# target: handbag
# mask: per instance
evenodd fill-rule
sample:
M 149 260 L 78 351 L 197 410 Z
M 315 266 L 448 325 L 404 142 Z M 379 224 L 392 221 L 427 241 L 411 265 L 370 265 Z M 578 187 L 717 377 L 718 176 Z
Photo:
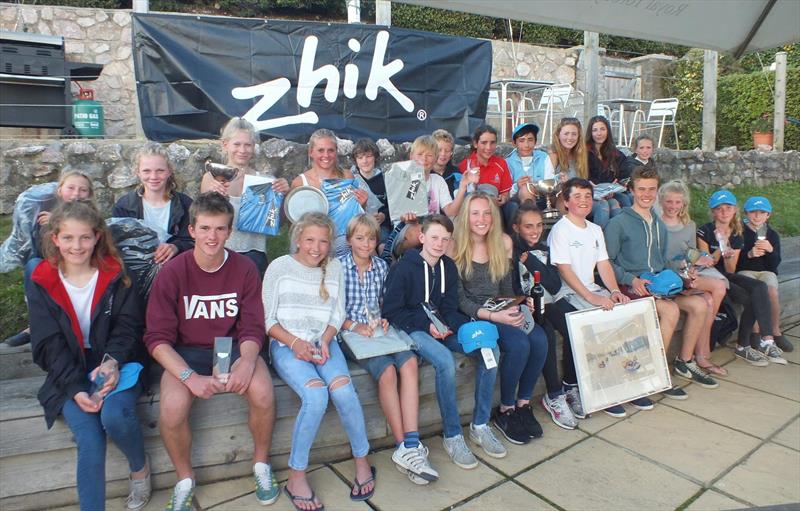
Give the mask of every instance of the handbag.
M 284 194 L 274 192 L 271 183 L 264 183 L 246 187 L 242 196 L 238 219 L 236 225 L 236 230 L 261 234 L 269 236 L 276 236 L 280 230 L 280 213 L 284 198 Z

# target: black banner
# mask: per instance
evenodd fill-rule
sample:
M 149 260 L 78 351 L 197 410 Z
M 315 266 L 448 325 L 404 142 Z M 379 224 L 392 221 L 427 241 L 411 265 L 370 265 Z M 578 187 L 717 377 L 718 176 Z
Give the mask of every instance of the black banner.
M 394 142 L 408 141 L 441 127 L 463 141 L 484 120 L 492 65 L 491 45 L 488 41 L 370 25 L 154 14 L 133 15 L 134 63 L 143 130 L 149 139 L 160 141 L 217 137 L 222 126 L 231 116 L 242 116 L 252 122 L 263 135 L 305 142 L 313 129 L 330 128 L 342 138 L 386 138 Z

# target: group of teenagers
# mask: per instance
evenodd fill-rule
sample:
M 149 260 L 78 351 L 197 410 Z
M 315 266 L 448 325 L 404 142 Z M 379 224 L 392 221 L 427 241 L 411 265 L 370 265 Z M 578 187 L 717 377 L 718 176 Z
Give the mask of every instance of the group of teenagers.
M 502 458 L 508 453 L 492 426 L 513 445 L 525 444 L 544 434 L 532 411 L 533 388 L 542 374 L 547 388 L 540 403 L 559 427 L 573 430 L 584 417 L 565 315 L 596 306 L 606 310 L 650 294 L 644 274 L 673 269 L 684 275 L 684 293 L 655 301 L 662 335 L 667 350 L 682 310 L 686 313 L 679 356 L 673 361 L 674 375 L 712 389 L 728 371 L 710 361 L 712 324 L 726 294 L 745 304 L 735 355 L 757 366 L 784 362 L 780 350 L 793 348 L 780 333 L 776 270 L 780 260 L 779 236 L 766 225 L 772 208 L 763 196 L 747 199 L 743 224 L 734 195 L 721 189 L 709 201 L 711 221 L 697 229 L 688 216 L 689 192 L 679 180 L 662 184 L 652 162 L 653 141 L 644 135 L 637 140 L 634 156 L 626 160 L 614 145 L 608 120 L 595 116 L 588 125 L 585 144 L 579 120 L 562 118 L 549 151 L 536 150 L 538 126 L 526 123 L 513 130 L 514 150 L 506 159 L 496 156 L 497 134 L 485 125 L 474 133 L 471 153 L 457 168 L 452 161 L 454 138 L 442 129 L 414 141 L 409 156 L 425 170 L 429 211 L 423 218 L 408 213 L 391 223 L 376 143 L 363 139 L 354 145 L 351 170 L 339 168 L 336 136 L 329 130 L 315 130 L 308 143 L 310 168 L 291 182 L 275 178 L 272 188 L 281 194 L 299 186 L 320 187 L 325 179 L 355 178 L 359 188 L 352 193 L 365 210 L 348 221 L 343 237 L 325 212 L 306 212 L 290 227 L 290 253 L 267 263 L 266 236 L 236 229 L 245 175 L 258 173 L 252 166 L 259 135 L 247 121 L 235 117 L 220 131 L 225 163 L 240 170 L 230 182 L 205 174 L 194 201 L 179 191 L 168 154 L 162 146 L 148 142 L 135 157 L 139 187 L 118 199 L 111 216 L 137 217 L 161 235 L 154 259 L 161 267 L 143 304 L 92 198 L 92 180 L 77 171 L 64 174 L 59 182 L 57 207 L 37 217 L 38 252 L 25 267 L 30 330 L 33 360 L 48 374 L 38 394 L 49 428 L 60 414 L 72 431 L 78 448 L 77 484 L 81 510 L 104 509 L 106 437 L 110 437 L 127 458 L 131 474 L 127 509 L 142 509 L 150 499 L 150 468 L 136 411 L 137 398 L 147 389 L 146 370 L 150 357 L 162 367 L 158 428 L 178 477 L 167 510 L 191 510 L 195 485 L 189 416 L 193 401 L 227 391 L 248 399 L 256 500 L 267 506 L 281 494 L 269 458 L 276 409 L 269 365 L 301 399 L 292 434 L 286 495 L 297 510 L 325 509 L 306 477 L 310 451 L 329 401 L 333 402 L 350 443 L 355 468 L 351 500 L 368 500 L 375 491 L 377 473 L 368 460 L 369 445 L 363 411 L 348 369 L 348 359 L 364 368 L 377 382 L 380 405 L 397 445 L 391 460 L 414 484 L 427 485 L 439 478 L 419 435 L 419 364 L 433 366 L 445 451 L 458 467 L 472 469 L 479 465 L 465 437 L 491 457 Z M 395 330 L 411 340 L 409 349 L 358 360 L 341 337 L 343 331 L 369 338 Z M 487 304 L 498 297 L 526 296 L 537 271 L 547 294 L 542 320 L 525 330 L 522 308 L 494 309 Z M 458 411 L 455 352 L 475 359 L 474 410 L 465 435 Z M 545 178 L 561 181 L 558 203 L 564 214 L 544 240 L 543 198 L 532 184 Z M 496 348 L 466 352 L 458 331 L 475 320 L 492 323 L 498 332 Z M 232 337 L 231 372 L 224 380 L 212 375 L 214 338 Z M 630 178 L 627 191 L 594 200 L 594 185 Z M 686 391 L 676 386 L 664 392 L 667 397 L 686 400 Z M 561 369 L 557 363 L 556 332 L 564 338 Z M 640 410 L 654 408 L 646 396 L 629 403 Z M 618 418 L 627 413 L 619 404 L 604 411 Z M 691 248 L 700 255 L 686 268 L 686 252 Z M 500 403 L 493 410 L 493 397 L 499 373 Z M 375 322 L 369 307 L 380 304 L 380 320 Z M 520 307 L 534 307 L 530 297 Z

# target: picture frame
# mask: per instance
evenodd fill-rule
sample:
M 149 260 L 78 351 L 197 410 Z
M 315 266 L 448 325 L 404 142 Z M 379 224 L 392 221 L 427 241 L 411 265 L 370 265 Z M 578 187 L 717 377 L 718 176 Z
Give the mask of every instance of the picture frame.
M 630 301 L 626 304 L 618 304 L 610 311 L 594 308 L 568 313 L 566 317 L 582 404 L 586 413 L 591 413 L 669 389 L 672 385 L 656 309 L 653 296 Z

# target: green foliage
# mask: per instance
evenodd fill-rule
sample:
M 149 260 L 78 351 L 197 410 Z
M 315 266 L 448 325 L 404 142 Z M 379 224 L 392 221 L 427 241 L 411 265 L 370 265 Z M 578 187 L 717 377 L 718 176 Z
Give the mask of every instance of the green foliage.
M 398 27 L 421 30 L 459 36 L 492 39 L 498 27 L 497 19 L 483 16 L 479 16 L 461 12 L 449 11 L 414 5 L 392 3 L 392 25 Z
M 0 342 L 7 337 L 21 331 L 27 324 L 27 308 L 24 301 L 24 291 L 22 281 L 22 269 L 17 269 L 9 273 L 0 273 L 0 309 L 3 313 L 0 317 Z M 2 215 L 0 219 L 0 241 L 5 240 L 11 232 L 12 219 L 11 215 Z
M 765 114 L 772 115 L 773 103 L 774 72 L 756 72 L 721 75 L 718 80 L 717 101 L 717 147 L 736 146 L 743 150 L 753 148 L 752 139 L 753 123 Z M 666 82 L 668 95 L 676 97 L 680 100 L 678 119 L 679 144 L 684 148 L 692 148 L 701 146 L 702 130 L 703 90 L 703 73 L 702 50 L 692 50 L 674 66 L 673 79 Z M 800 67 L 787 69 L 786 112 L 791 116 L 793 112 L 800 112 Z M 785 150 L 800 149 L 800 127 L 788 123 L 785 128 L 784 143 Z M 800 48 L 793 50 L 791 61 L 797 61 Z
M 41 5 L 67 6 L 74 7 L 91 8 L 110 9 L 131 8 L 131 2 L 127 2 L 123 0 L 45 0 L 47 1 L 37 2 Z
M 741 185 L 731 190 L 737 198 L 740 206 L 751 196 L 763 196 L 769 199 L 773 207 L 773 213 L 769 220 L 771 226 L 782 236 L 795 236 L 800 235 L 800 208 L 796 208 L 797 198 L 800 193 L 800 181 L 795 181 L 765 187 Z M 709 196 L 717 189 L 711 189 L 691 188 L 691 202 L 690 215 L 698 226 L 707 223 L 710 219 L 708 205 Z

